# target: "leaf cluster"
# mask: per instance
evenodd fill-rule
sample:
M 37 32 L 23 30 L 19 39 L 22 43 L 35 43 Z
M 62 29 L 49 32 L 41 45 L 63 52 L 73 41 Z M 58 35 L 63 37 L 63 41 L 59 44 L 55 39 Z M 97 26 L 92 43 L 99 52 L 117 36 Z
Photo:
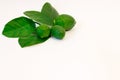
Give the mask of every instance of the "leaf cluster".
M 65 35 L 65 31 L 72 29 L 73 25 L 74 27 L 75 22 L 74 18 L 70 17 L 72 16 L 66 15 L 59 15 L 55 8 L 49 3 L 47 1 L 43 6 L 41 11 L 25 11 L 24 13 L 27 17 L 22 16 L 17 18 L 13 19 L 6 24 L 3 30 L 2 34 L 7 37 L 12 38 L 18 38 L 18 41 L 21 47 L 25 47 L 33 45 L 40 43 L 42 43 L 49 39 L 51 35 L 52 36 L 53 36 L 58 39 L 62 39 Z M 66 29 L 66 26 L 70 28 Z

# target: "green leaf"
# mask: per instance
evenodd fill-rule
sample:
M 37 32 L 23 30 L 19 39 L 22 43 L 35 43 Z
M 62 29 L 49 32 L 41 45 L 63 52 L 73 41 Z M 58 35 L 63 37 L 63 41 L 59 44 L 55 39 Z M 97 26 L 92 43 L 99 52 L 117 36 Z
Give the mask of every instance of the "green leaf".
M 58 12 L 55 10 L 56 9 L 52 7 L 50 3 L 49 4 L 48 2 L 44 4 L 42 8 L 41 12 L 37 11 L 28 11 L 24 12 L 25 15 L 34 20 L 38 23 L 40 24 L 44 24 L 51 25 L 52 26 L 55 18 L 58 16 Z
M 18 41 L 20 45 L 22 48 L 25 47 L 30 46 L 41 43 L 46 42 L 44 41 L 48 40 L 49 37 L 45 38 L 41 38 L 37 36 L 39 35 L 35 34 L 32 34 L 26 37 L 20 37 Z
M 44 23 L 47 24 L 49 23 L 44 16 L 43 17 L 39 11 L 27 11 L 25 12 L 24 13 L 24 14 L 35 21 L 40 24 Z
M 26 36 L 34 32 L 35 30 L 35 23 L 31 20 L 25 17 L 18 17 L 20 18 L 16 18 L 12 20 L 6 24 L 2 33 L 4 35 L 7 37 L 9 37 L 12 38 L 10 37 L 15 38 L 23 36 Z
M 45 15 L 47 20 L 48 18 L 49 24 L 53 25 L 53 22 L 55 18 L 59 15 L 56 9 L 53 7 L 52 6 L 50 3 L 46 2 L 43 6 L 42 11 L 41 9 L 41 13 L 44 17 Z

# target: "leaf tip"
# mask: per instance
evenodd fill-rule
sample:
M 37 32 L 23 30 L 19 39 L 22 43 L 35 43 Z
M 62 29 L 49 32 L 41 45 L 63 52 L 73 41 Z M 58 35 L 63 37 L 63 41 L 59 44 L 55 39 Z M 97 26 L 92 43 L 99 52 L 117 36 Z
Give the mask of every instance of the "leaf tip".
M 47 2 L 43 5 L 48 4 L 51 5 L 49 4 L 51 3 Z

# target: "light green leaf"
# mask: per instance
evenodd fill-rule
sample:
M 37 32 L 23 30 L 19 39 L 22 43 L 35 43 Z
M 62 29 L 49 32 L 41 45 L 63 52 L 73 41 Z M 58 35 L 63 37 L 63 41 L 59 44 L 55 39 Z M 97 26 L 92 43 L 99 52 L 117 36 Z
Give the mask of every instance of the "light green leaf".
M 21 47 L 25 47 L 30 46 L 41 43 L 45 42 L 49 37 L 45 38 L 41 38 L 37 36 L 39 35 L 35 34 L 32 34 L 26 37 L 20 37 L 18 41 Z
M 16 38 L 17 37 L 26 36 L 34 32 L 35 30 L 35 23 L 31 20 L 25 17 L 18 17 L 20 18 L 16 18 L 12 20 L 6 24 L 2 33 L 4 35 L 8 37 Z
M 58 16 L 58 12 L 55 10 L 56 9 L 52 7 L 50 3 L 49 4 L 48 2 L 44 4 L 42 8 L 41 12 L 37 11 L 28 11 L 24 12 L 25 15 L 34 20 L 38 23 L 40 24 L 44 24 L 51 25 L 52 26 L 55 18 Z

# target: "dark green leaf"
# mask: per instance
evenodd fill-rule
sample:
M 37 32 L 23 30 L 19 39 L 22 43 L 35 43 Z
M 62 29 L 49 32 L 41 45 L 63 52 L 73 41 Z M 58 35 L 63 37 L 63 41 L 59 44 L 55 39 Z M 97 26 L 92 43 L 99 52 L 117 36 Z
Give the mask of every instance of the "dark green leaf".
M 54 19 L 58 16 L 58 12 L 55 10 L 56 9 L 52 7 L 50 3 L 45 3 L 42 8 L 41 12 L 37 11 L 28 11 L 24 12 L 24 14 L 37 22 L 41 24 L 41 23 L 49 25 L 51 25 L 52 27 Z
M 37 37 L 39 36 L 36 34 L 32 34 L 26 37 L 20 37 L 18 41 L 21 47 L 25 47 L 34 45 L 40 43 L 42 43 L 48 39 L 50 37 L 44 38 Z
M 13 37 L 14 38 L 24 36 L 26 36 L 34 32 L 35 30 L 35 23 L 31 20 L 25 17 L 18 17 L 20 18 L 16 18 L 12 20 L 6 24 L 2 33 L 4 35 L 8 37 Z

